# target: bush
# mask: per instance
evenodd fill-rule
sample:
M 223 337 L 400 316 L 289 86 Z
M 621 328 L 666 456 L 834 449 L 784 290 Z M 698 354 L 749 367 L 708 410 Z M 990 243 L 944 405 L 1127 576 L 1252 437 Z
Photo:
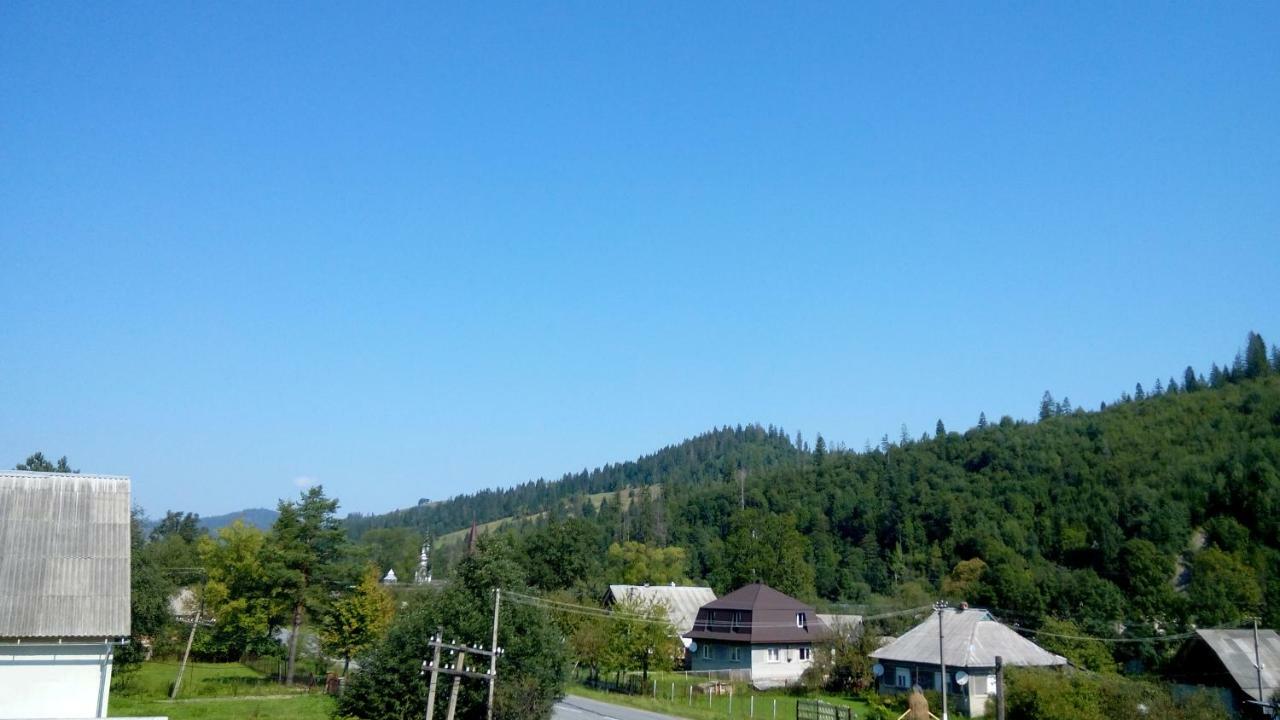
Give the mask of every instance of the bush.
M 1008 720 L 1148 720 L 1156 718 L 1163 720 L 1229 720 L 1228 711 L 1217 698 L 1206 692 L 1195 693 L 1186 698 L 1175 699 L 1168 685 L 1127 679 L 1114 675 L 1104 675 L 1070 670 L 1064 671 L 1029 668 L 1010 668 L 1007 672 L 1007 692 L 1006 707 Z

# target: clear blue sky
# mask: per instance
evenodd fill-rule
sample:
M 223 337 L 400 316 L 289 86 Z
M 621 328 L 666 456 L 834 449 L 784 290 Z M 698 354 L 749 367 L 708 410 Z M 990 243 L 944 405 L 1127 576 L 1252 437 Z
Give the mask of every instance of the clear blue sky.
M 1141 382 L 1230 359 L 1250 329 L 1280 340 L 1280 3 L 1122 3 L 902 4 L 520 3 L 502 4 L 64 3 L 0 3 L 0 459 L 11 465 L 38 448 L 88 471 L 131 474 L 136 501 L 153 514 L 176 507 L 208 514 L 273 503 L 316 478 L 350 510 L 372 511 L 634 457 L 723 423 L 763 422 L 858 447 L 887 433 L 970 427 L 979 415 L 1031 417 L 1045 388 L 1092 408 Z

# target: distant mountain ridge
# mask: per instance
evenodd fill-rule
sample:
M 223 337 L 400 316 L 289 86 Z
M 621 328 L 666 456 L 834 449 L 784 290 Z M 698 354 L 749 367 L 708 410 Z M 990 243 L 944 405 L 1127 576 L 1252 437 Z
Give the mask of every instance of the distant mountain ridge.
M 220 515 L 204 517 L 199 517 L 199 526 L 212 533 L 232 524 L 237 520 L 243 521 L 246 525 L 265 530 L 270 528 L 279 514 L 274 510 L 263 508 L 250 508 Z
M 799 434 L 794 442 L 780 427 L 750 424 L 715 429 L 633 460 L 567 474 L 554 481 L 540 479 L 504 489 L 489 489 L 375 515 L 351 514 L 344 520 L 351 535 L 357 539 L 367 530 L 378 528 L 408 527 L 439 535 L 467 528 L 472 522 L 483 524 L 513 517 L 531 516 L 587 502 L 588 496 L 617 492 L 629 487 L 694 485 L 733 478 L 739 472 L 750 473 L 797 464 L 806 457 Z

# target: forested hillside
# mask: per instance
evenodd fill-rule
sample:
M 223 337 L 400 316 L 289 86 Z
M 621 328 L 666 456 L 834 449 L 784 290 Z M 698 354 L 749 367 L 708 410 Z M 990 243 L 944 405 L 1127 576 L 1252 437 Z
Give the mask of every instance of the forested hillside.
M 635 460 L 567 474 L 557 481 L 536 480 L 505 489 L 491 489 L 434 502 L 424 497 L 417 506 L 379 515 L 352 514 L 345 520 L 350 533 L 357 538 L 370 529 L 410 527 L 437 535 L 509 517 L 532 515 L 569 504 L 580 505 L 586 495 L 617 491 L 624 488 L 658 484 L 692 484 L 732 477 L 739 471 L 753 472 L 799 463 L 802 455 L 782 429 L 749 425 L 714 430 Z
M 1086 411 L 1044 395 L 1038 422 L 981 419 L 971 430 L 907 437 L 862 452 L 832 451 L 820 439 L 805 453 L 782 433 L 758 428 L 721 430 L 637 462 L 455 501 L 404 515 L 418 523 L 452 523 L 550 507 L 553 512 L 536 523 L 502 529 L 518 535 L 530 581 L 539 588 L 597 597 L 607 581 L 705 580 L 721 592 L 757 578 L 798 595 L 826 602 L 919 604 L 940 594 L 997 609 L 1004 618 L 1033 630 L 1046 624 L 1103 636 L 1147 636 L 1190 626 L 1228 625 L 1257 613 L 1272 627 L 1280 623 L 1280 357 L 1252 333 L 1245 349 L 1230 365 L 1137 387 L 1098 411 Z M 645 482 L 663 482 L 663 491 L 653 502 L 546 505 L 548 501 Z M 1118 659 L 1153 651 L 1141 643 L 1122 647 Z

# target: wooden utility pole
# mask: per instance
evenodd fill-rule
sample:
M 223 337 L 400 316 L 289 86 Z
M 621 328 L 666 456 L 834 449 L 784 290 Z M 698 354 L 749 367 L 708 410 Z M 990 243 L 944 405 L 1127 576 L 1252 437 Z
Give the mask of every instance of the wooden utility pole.
M 1005 720 L 1005 698 L 1004 675 L 1004 664 L 1002 656 L 995 656 L 996 682 L 997 706 L 997 720 Z
M 437 634 L 432 637 L 433 658 L 428 666 L 430 670 L 430 678 L 425 716 L 425 720 L 432 720 L 433 717 L 437 687 L 438 669 L 440 664 L 441 654 L 441 649 L 439 643 L 443 633 L 443 627 L 437 628 Z
M 501 588 L 495 588 L 494 593 L 495 599 L 491 641 L 490 664 L 488 683 L 488 698 L 486 718 L 492 720 L 494 711 L 495 684 L 497 675 L 498 639 L 500 606 L 501 602 Z

